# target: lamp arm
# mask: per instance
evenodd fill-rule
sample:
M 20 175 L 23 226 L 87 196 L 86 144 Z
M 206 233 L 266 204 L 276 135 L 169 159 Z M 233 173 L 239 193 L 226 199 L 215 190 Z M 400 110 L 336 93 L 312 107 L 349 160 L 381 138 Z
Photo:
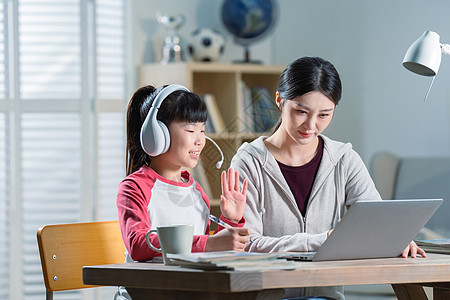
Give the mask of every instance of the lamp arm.
M 440 47 L 441 45 L 441 53 L 444 54 L 450 55 L 450 44 L 442 44 L 441 42 Z

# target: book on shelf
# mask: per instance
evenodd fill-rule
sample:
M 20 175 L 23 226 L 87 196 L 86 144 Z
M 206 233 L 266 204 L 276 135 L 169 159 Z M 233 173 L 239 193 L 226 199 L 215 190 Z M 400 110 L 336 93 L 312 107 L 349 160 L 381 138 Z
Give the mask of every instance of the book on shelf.
M 204 93 L 203 98 L 206 104 L 208 112 L 208 118 L 207 123 L 209 119 L 211 124 L 212 125 L 210 129 L 213 130 L 211 133 L 221 133 L 225 131 L 226 130 L 225 123 L 220 112 L 215 96 L 212 94 L 205 94 Z
M 299 266 L 298 262 L 289 261 L 286 259 L 279 258 L 279 253 L 266 253 L 246 252 L 224 251 L 219 251 L 217 252 L 203 252 L 187 254 L 167 254 L 167 257 L 171 259 L 172 262 L 180 266 L 184 267 L 211 270 L 236 270 L 245 271 L 271 269 L 280 269 L 289 270 L 298 268 Z
M 212 118 L 208 117 L 205 123 L 205 132 L 208 133 L 214 133 L 215 131 L 211 121 L 211 119 Z
M 255 131 L 253 121 L 253 107 L 251 93 L 251 89 L 244 83 L 246 82 L 241 81 L 241 86 L 242 108 L 243 108 L 240 115 L 242 123 L 243 123 L 243 132 L 253 132 Z
M 431 239 L 429 240 L 416 240 L 415 243 L 421 248 L 427 252 L 435 253 L 439 253 L 450 254 L 450 239 Z
M 270 95 L 267 88 L 263 87 L 253 87 L 249 90 L 251 90 L 252 105 L 253 111 L 253 126 L 255 132 L 265 132 L 271 129 L 275 125 L 278 120 L 279 116 L 279 110 L 274 101 Z

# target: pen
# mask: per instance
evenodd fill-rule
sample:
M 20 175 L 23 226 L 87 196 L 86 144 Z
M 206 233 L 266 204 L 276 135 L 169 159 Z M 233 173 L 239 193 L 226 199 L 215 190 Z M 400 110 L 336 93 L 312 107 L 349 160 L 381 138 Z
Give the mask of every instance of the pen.
M 232 226 L 224 222 L 215 216 L 211 214 L 209 214 L 209 219 L 217 224 L 222 226 L 226 228 L 233 228 Z M 253 243 L 253 241 L 250 237 L 250 243 Z
M 215 216 L 211 214 L 209 214 L 209 219 L 217 224 L 222 226 L 226 228 L 233 228 L 232 226 L 224 222 Z

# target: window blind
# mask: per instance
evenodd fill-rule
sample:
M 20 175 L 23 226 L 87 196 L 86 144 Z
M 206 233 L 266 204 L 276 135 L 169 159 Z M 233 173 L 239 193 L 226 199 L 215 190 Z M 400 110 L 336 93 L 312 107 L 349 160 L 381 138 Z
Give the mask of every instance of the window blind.
M 125 49 L 124 45 L 125 35 L 125 2 L 121 0 L 98 0 L 96 4 L 96 28 L 97 86 L 97 103 L 106 103 L 97 110 L 97 130 L 98 134 L 97 143 L 98 151 L 97 166 L 98 189 L 97 216 L 99 220 L 116 220 L 118 216 L 115 202 L 118 185 L 125 175 L 125 130 L 124 117 L 125 79 L 124 75 L 125 65 Z M 117 107 L 116 111 L 109 111 L 112 107 Z
M 10 237 L 9 224 L 9 209 L 10 201 L 9 194 L 10 190 L 8 177 L 9 173 L 9 168 L 8 137 L 9 133 L 7 104 L 6 93 L 6 72 L 7 68 L 6 59 L 6 16 L 5 1 L 0 1 L 0 299 L 10 299 L 9 286 L 9 257 L 10 259 L 8 242 Z
M 125 95 L 125 21 L 125 0 L 24 0 L 12 1 L 0 0 L 0 298 L 5 299 L 45 299 L 45 292 L 36 239 L 36 232 L 39 227 L 48 224 L 117 219 L 115 200 L 118 184 L 125 174 L 124 117 Z M 89 293 L 74 291 L 55 293 L 54 299 L 111 299 L 114 291 L 99 288 L 99 292 Z M 20 214 L 19 227 L 10 227 L 13 216 L 10 206 L 14 202 L 15 215 Z M 21 182 L 14 188 L 15 197 L 11 199 L 10 183 L 11 177 Z M 9 244 L 20 245 L 20 251 L 10 252 Z
M 6 41 L 5 43 L 6 36 L 6 22 L 5 7 L 5 3 L 4 1 L 0 1 L 0 99 L 4 100 L 6 97 Z
M 80 0 L 68 0 L 62 1 L 50 0 L 44 1 L 20 0 L 18 9 L 19 31 L 20 89 L 21 99 L 79 99 L 81 95 L 81 51 Z
M 23 261 L 23 289 L 25 298 L 33 299 L 35 295 L 44 296 L 42 286 L 43 280 L 36 240 L 36 229 L 45 224 L 67 223 L 80 221 L 81 177 L 81 147 L 80 116 L 76 113 L 27 113 L 22 115 L 21 129 L 22 135 L 22 203 Z
M 19 100 L 23 111 L 30 111 L 20 115 L 21 174 L 22 230 L 22 292 L 24 299 L 32 299 L 45 296 L 36 239 L 36 229 L 46 224 L 65 223 L 80 221 L 81 213 L 80 201 L 81 197 L 81 134 L 81 112 L 75 108 L 81 107 L 82 97 L 81 13 L 79 0 L 46 1 L 20 0 L 18 4 L 18 19 L 19 47 L 18 51 L 19 73 Z M 45 112 L 50 109 L 42 101 L 54 100 L 52 107 L 53 112 Z M 79 104 L 66 107 L 63 103 L 69 101 Z M 73 112 L 64 112 L 64 110 L 76 110 Z M 75 300 L 78 293 L 72 293 Z M 34 105 L 26 100 L 35 102 Z M 33 112 L 38 109 L 42 112 Z
M 98 120 L 99 124 L 98 129 L 99 134 L 98 139 L 98 152 L 99 156 L 98 163 L 98 203 L 98 220 L 117 220 L 118 214 L 116 204 L 116 198 L 118 186 L 120 182 L 125 176 L 125 150 L 124 145 L 125 137 L 123 113 L 100 113 Z
M 9 294 L 8 272 L 9 266 L 8 260 L 9 256 L 8 244 L 9 238 L 8 222 L 9 208 L 9 197 L 8 193 L 9 189 L 9 183 L 7 175 L 8 173 L 8 168 L 7 161 L 8 163 L 7 146 L 7 133 L 8 131 L 5 113 L 0 113 L 0 299 L 10 299 Z
M 124 13 L 125 9 L 123 0 L 98 0 L 96 3 L 96 36 L 97 46 L 96 50 L 97 58 L 97 99 L 110 99 L 123 101 L 125 93 L 125 79 L 124 75 L 125 65 L 125 49 L 124 45 L 125 35 L 125 17 Z
M 125 0 L 97 0 L 95 8 L 96 34 L 96 71 L 97 137 L 97 187 L 96 216 L 98 220 L 117 220 L 118 216 L 116 204 L 116 196 L 119 182 L 125 177 L 125 126 L 124 122 L 125 92 L 125 46 Z M 97 298 L 104 299 L 111 299 L 117 289 L 113 287 L 97 288 Z

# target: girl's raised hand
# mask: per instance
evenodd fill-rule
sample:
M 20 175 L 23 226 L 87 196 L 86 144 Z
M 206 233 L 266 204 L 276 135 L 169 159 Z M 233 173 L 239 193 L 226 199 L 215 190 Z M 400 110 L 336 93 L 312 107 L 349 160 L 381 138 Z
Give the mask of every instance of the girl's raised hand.
M 221 175 L 222 193 L 220 201 L 220 208 L 223 216 L 228 219 L 236 223 L 238 223 L 242 218 L 245 208 L 247 187 L 248 183 L 246 178 L 243 183 L 242 190 L 240 190 L 239 175 L 238 170 L 233 173 L 233 169 L 229 167 L 228 172 L 228 177 L 227 172 L 223 171 Z

